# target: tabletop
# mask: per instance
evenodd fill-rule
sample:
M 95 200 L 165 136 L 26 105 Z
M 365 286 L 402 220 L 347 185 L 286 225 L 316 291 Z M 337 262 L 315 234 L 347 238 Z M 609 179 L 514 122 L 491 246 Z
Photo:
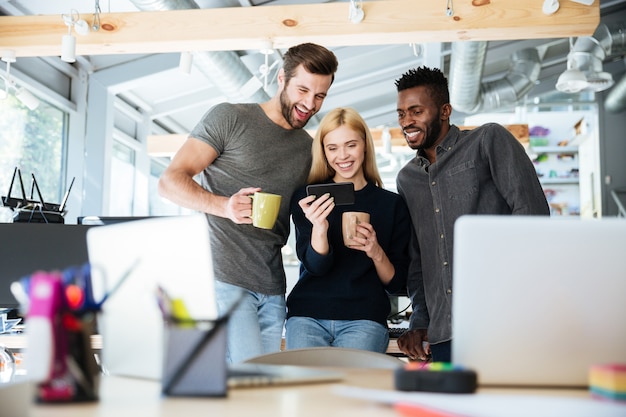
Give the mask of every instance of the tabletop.
M 341 369 L 345 376 L 344 380 L 338 383 L 319 383 L 269 387 L 238 388 L 230 389 L 226 398 L 164 397 L 161 393 L 161 386 L 158 382 L 127 378 L 107 376 L 102 378 L 99 401 L 90 403 L 80 403 L 45 405 L 36 404 L 31 412 L 31 417 L 71 417 L 94 416 L 135 417 L 139 415 L 169 417 L 167 416 L 195 415 L 236 416 L 253 415 L 257 417 L 318 417 L 325 414 L 336 415 L 353 415 L 378 417 L 398 416 L 391 406 L 341 396 L 334 393 L 334 388 L 340 384 L 379 389 L 393 389 L 393 376 L 391 370 L 367 369 Z

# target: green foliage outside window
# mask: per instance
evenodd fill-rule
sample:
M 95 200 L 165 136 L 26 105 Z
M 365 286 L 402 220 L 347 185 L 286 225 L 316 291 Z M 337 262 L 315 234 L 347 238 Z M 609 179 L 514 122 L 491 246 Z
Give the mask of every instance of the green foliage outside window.
M 0 101 L 0 195 L 5 196 L 8 191 L 15 167 L 20 168 L 27 198 L 31 198 L 32 174 L 34 174 L 43 197 L 46 202 L 59 204 L 65 190 L 64 177 L 65 162 L 64 137 L 67 115 L 59 109 L 43 101 L 36 110 L 31 111 L 11 94 L 5 99 Z M 13 186 L 11 197 L 21 198 L 21 190 L 17 181 Z M 38 199 L 36 191 L 34 191 L 33 198 Z

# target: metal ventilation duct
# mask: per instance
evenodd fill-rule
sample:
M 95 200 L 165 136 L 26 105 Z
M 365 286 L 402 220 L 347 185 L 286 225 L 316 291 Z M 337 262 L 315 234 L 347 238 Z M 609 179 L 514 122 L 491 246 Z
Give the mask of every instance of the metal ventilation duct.
M 621 79 L 613 88 L 607 96 L 604 105 L 605 109 L 613 113 L 618 113 L 622 111 L 626 110 L 626 74 Z
M 573 60 L 576 68 L 584 73 L 589 84 L 588 89 L 595 91 L 602 91 L 611 87 L 614 83 L 612 75 L 603 71 L 603 61 L 613 55 L 620 54 L 626 50 L 626 37 L 624 23 L 611 28 L 604 24 L 600 24 L 594 33 L 592 37 L 579 37 L 576 41 L 568 57 L 568 60 Z
M 511 57 L 511 65 L 508 72 L 500 79 L 481 83 L 487 47 L 487 42 L 453 42 L 450 69 L 450 101 L 454 109 L 469 114 L 497 108 L 506 105 L 515 103 L 532 88 L 539 75 L 541 66 L 538 52 L 536 48 L 529 48 L 515 52 Z
M 577 41 L 574 47 L 576 51 L 579 46 L 582 51 L 583 45 L 588 46 L 590 53 L 595 57 L 604 54 L 605 58 L 612 58 L 626 53 L 626 23 L 622 22 L 612 26 L 601 24 L 594 33 L 593 37 L 583 43 L 582 38 Z M 614 113 L 618 113 L 626 109 L 626 75 L 624 75 L 620 81 L 616 84 L 607 96 L 604 104 L 606 110 Z
M 449 74 L 450 101 L 454 109 L 466 113 L 473 113 L 476 109 L 480 107 L 480 90 L 484 67 L 488 42 L 484 41 L 454 42 L 451 46 L 451 60 Z
M 214 85 L 232 101 L 245 101 L 261 102 L 269 100 L 269 95 L 261 88 L 262 84 L 248 69 L 235 52 L 229 51 L 218 51 L 214 52 L 198 52 L 194 53 L 195 66 L 213 81 Z M 198 9 L 199 7 L 194 0 L 131 0 L 141 11 L 156 11 L 175 10 Z

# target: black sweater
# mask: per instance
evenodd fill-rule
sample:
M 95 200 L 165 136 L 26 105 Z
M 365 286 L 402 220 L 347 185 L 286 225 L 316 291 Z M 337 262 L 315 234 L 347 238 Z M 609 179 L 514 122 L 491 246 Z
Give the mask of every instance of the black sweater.
M 390 305 L 387 293 L 405 293 L 407 273 L 409 261 L 408 251 L 411 229 L 410 217 L 404 201 L 395 193 L 380 188 L 370 184 L 356 192 L 354 205 L 336 206 L 328 217 L 329 225 L 328 233 L 330 250 L 327 255 L 319 255 L 311 247 L 311 238 L 312 224 L 306 219 L 297 202 L 306 196 L 305 187 L 294 192 L 290 207 L 296 231 L 296 251 L 301 263 L 299 280 L 287 298 L 288 317 L 297 316 L 336 320 L 352 320 L 363 319 L 375 321 L 387 326 L 387 317 L 390 311 Z M 385 252 L 395 268 L 395 275 L 388 285 L 384 286 L 377 274 L 373 261 L 364 252 L 344 247 L 341 230 L 341 216 L 344 211 L 362 211 L 370 213 L 370 221 L 375 231 L 378 242 Z

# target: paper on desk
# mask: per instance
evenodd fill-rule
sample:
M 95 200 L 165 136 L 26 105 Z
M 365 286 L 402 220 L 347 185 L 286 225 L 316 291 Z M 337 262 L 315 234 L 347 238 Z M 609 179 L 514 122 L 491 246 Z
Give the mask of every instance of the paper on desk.
M 530 416 L 553 417 L 626 417 L 626 404 L 621 404 L 585 398 L 563 397 L 542 395 L 486 394 L 488 393 L 465 394 L 448 394 L 378 390 L 347 386 L 339 386 L 334 388 L 335 393 L 344 396 L 392 404 L 401 402 L 414 404 L 432 409 L 465 417 L 526 417 Z

